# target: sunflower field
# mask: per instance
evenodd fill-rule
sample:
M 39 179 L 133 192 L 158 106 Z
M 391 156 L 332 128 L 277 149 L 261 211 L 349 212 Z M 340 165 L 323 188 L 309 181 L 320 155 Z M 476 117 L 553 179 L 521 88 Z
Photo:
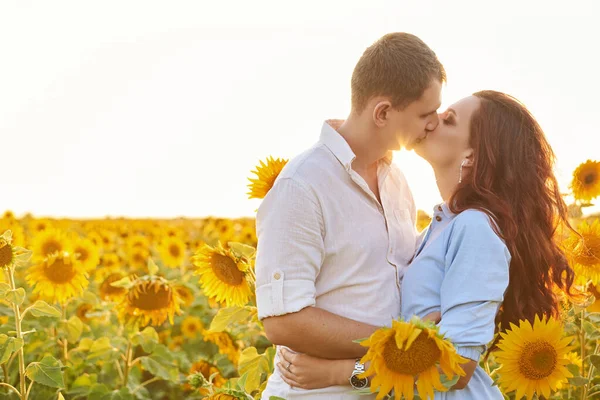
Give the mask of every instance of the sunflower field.
M 14 400 L 39 399 L 226 399 L 258 399 L 273 368 L 275 348 L 267 339 L 256 314 L 254 262 L 257 241 L 253 218 L 233 219 L 216 218 L 161 220 L 106 219 L 96 220 L 40 219 L 28 214 L 18 218 L 7 210 L 0 220 L 0 397 Z M 600 217 L 582 213 L 600 194 L 600 162 L 588 161 L 575 170 L 568 195 L 574 231 L 559 237 L 572 260 L 577 276 L 577 299 L 556 292 L 562 298 L 563 312 L 560 319 L 537 319 L 532 323 L 525 321 L 501 334 L 498 351 L 482 364 L 508 398 L 585 399 L 600 398 Z M 459 380 L 461 358 L 432 324 L 416 320 L 395 322 L 391 328 L 384 328 L 363 341 L 371 367 L 367 374 L 382 375 L 388 352 L 376 349 L 392 347 L 392 353 L 423 363 L 419 368 L 405 371 L 402 364 L 395 365 L 395 373 L 402 377 L 391 386 L 381 378 L 370 385 L 383 398 L 394 388 L 396 398 L 429 398 L 434 390 L 445 390 Z M 249 184 L 249 197 L 263 199 L 287 161 L 270 158 L 259 164 Z M 430 222 L 427 214 L 419 211 L 418 224 L 421 229 Z

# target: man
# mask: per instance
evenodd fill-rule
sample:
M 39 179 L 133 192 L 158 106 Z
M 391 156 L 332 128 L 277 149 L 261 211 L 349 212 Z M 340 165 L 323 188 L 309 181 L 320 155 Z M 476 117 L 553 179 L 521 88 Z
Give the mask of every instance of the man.
M 263 322 L 267 337 L 275 344 L 303 353 L 325 358 L 360 358 L 366 350 L 352 340 L 369 336 L 378 327 L 388 325 L 400 315 L 401 281 L 404 269 L 414 253 L 416 241 L 416 209 L 404 176 L 391 161 L 391 152 L 417 143 L 437 126 L 442 84 L 446 78 L 444 69 L 433 51 L 416 36 L 405 33 L 392 33 L 384 36 L 365 51 L 355 68 L 352 77 L 352 109 L 346 121 L 325 121 L 318 143 L 289 162 L 260 206 L 257 216 L 258 245 L 256 263 L 256 292 L 259 317 Z M 303 390 L 286 385 L 276 368 L 263 395 L 263 400 L 275 395 L 287 399 L 358 399 L 351 386 L 335 386 L 314 390 Z M 357 372 L 362 366 L 357 361 Z

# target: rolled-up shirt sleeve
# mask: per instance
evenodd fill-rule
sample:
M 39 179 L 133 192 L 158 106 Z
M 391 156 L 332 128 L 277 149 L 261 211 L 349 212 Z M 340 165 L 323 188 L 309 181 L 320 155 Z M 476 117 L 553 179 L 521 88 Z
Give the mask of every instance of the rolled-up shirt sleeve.
M 304 183 L 292 177 L 279 177 L 259 207 L 256 220 L 258 243 L 255 267 L 256 271 L 256 294 L 259 319 L 293 313 L 315 304 L 316 294 L 315 281 L 319 273 L 324 257 L 324 227 L 320 204 L 313 191 Z
M 451 233 L 446 260 L 446 272 L 441 288 L 441 315 L 440 330 L 455 346 L 459 354 L 467 358 L 478 361 L 486 346 L 493 338 L 495 329 L 495 317 L 503 300 L 509 279 L 510 254 L 505 244 L 494 231 L 486 214 L 470 210 L 460 214 Z

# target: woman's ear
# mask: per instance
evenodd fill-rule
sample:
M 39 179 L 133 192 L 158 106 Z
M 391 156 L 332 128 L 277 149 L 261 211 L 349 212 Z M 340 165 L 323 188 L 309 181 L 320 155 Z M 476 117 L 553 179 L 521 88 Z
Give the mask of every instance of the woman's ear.
M 373 121 L 377 127 L 384 127 L 387 123 L 389 117 L 389 113 L 392 108 L 391 102 L 387 100 L 383 100 L 376 103 L 373 112 Z
M 472 167 L 474 162 L 474 152 L 472 148 L 469 148 L 465 153 L 463 157 L 463 166 L 466 167 Z

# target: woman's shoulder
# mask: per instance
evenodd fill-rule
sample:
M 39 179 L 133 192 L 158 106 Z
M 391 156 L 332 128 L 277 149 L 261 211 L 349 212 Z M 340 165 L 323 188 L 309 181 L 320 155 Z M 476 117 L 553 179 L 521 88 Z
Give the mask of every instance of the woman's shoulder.
M 456 215 L 453 221 L 453 227 L 452 232 L 455 234 L 465 234 L 471 237 L 488 237 L 492 236 L 500 238 L 499 234 L 499 229 L 495 221 L 491 218 L 489 214 L 479 209 L 467 209 Z

